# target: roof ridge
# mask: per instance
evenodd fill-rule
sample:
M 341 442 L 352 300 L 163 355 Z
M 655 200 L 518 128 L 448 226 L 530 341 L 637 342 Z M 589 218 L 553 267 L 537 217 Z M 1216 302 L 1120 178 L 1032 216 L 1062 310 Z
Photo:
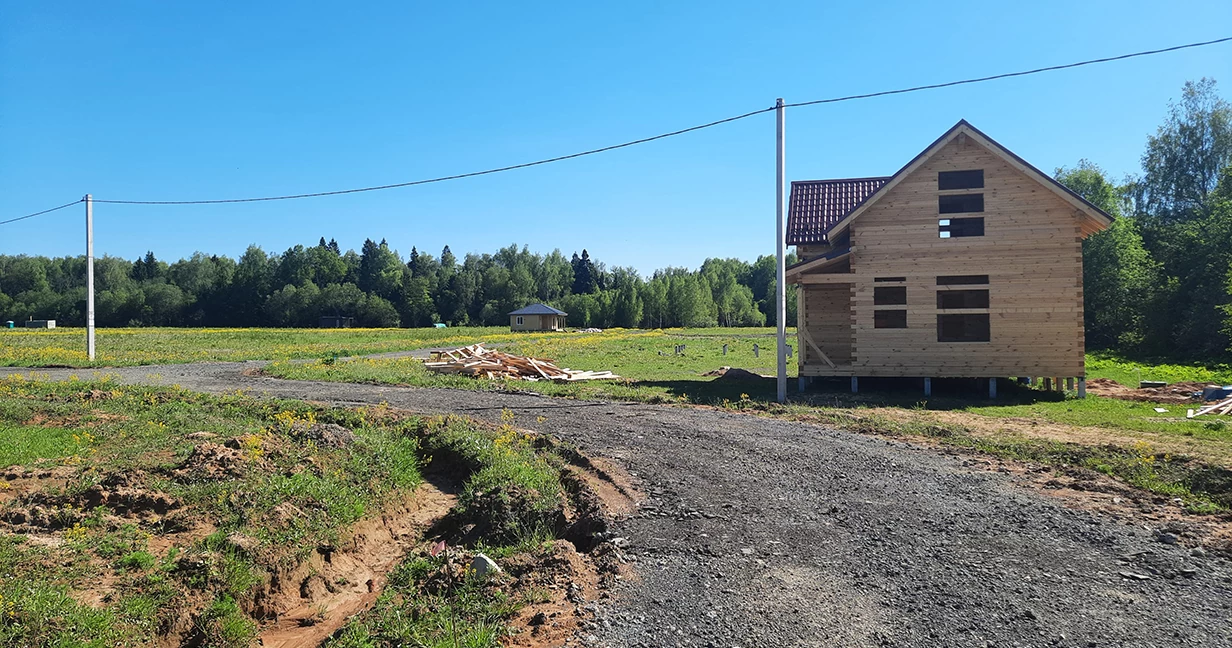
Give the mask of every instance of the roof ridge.
M 795 180 L 791 181 L 791 185 L 800 184 L 812 184 L 833 183 L 850 182 L 884 180 L 888 180 L 894 176 L 868 176 L 866 177 L 838 178 L 810 180 Z

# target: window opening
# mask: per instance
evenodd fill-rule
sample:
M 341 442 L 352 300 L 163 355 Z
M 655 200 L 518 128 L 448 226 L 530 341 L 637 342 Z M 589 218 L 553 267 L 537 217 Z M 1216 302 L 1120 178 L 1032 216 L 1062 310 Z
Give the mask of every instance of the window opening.
M 978 170 L 943 171 L 938 173 L 938 190 L 944 190 L 974 189 L 984 187 L 984 171 L 982 169 Z

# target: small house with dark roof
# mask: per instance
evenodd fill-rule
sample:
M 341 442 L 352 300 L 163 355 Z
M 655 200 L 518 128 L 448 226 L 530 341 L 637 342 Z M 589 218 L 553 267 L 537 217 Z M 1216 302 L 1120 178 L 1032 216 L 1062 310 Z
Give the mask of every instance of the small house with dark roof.
M 800 262 L 787 269 L 787 282 L 798 285 L 798 362 L 802 388 L 812 376 L 849 376 L 855 391 L 859 377 L 920 377 L 927 393 L 934 377 L 988 378 L 993 395 L 997 377 L 1042 378 L 1060 388 L 1061 378 L 1085 391 L 1085 351 L 1083 321 L 1082 240 L 1112 224 L 1112 217 L 1002 146 L 964 120 L 959 122 L 892 176 L 791 182 L 786 243 L 795 245 Z
M 517 332 L 522 331 L 559 331 L 564 329 L 567 313 L 541 303 L 536 303 L 509 313 L 510 317 L 511 331 Z

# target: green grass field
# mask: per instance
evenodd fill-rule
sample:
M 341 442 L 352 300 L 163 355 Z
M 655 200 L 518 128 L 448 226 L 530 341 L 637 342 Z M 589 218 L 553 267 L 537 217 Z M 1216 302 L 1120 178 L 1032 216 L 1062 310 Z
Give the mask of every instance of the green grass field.
M 708 403 L 737 398 L 743 391 L 760 399 L 774 397 L 773 381 L 716 381 L 701 374 L 729 365 L 764 374 L 774 374 L 774 339 L 772 329 L 676 329 L 648 331 L 615 329 L 599 333 L 530 334 L 500 335 L 484 339 L 500 346 L 502 351 L 554 360 L 558 366 L 586 370 L 610 370 L 621 376 L 622 380 L 569 383 L 477 380 L 462 376 L 441 375 L 427 371 L 419 360 L 408 358 L 388 358 L 344 360 L 323 359 L 307 362 L 278 361 L 267 367 L 267 374 L 287 378 L 484 390 L 518 390 L 575 398 L 610 398 L 639 401 Z M 789 373 L 794 376 L 795 365 L 789 362 Z M 684 351 L 677 356 L 675 349 L 682 344 Z
M 0 366 L 31 367 L 102 367 L 218 361 L 266 360 L 361 355 L 415 349 L 433 345 L 458 346 L 480 340 L 498 340 L 511 335 L 507 328 L 488 328 L 350 329 L 268 329 L 144 328 L 100 329 L 96 331 L 96 360 L 90 363 L 85 352 L 85 330 L 80 328 L 34 329 L 0 329 Z
M 1217 383 L 1223 385 L 1232 384 L 1232 366 L 1225 364 L 1213 366 L 1181 365 L 1162 363 L 1154 364 L 1132 361 L 1105 353 L 1088 354 L 1086 365 L 1088 379 L 1101 378 L 1108 378 L 1128 386 L 1136 386 L 1139 381 L 1194 382 Z

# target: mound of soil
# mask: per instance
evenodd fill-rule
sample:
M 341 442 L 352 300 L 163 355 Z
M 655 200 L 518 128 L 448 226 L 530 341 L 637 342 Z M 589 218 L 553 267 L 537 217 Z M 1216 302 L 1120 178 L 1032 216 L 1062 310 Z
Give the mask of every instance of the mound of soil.
M 183 506 L 179 500 L 163 493 L 148 491 L 143 485 L 142 473 L 125 474 L 113 473 L 105 477 L 97 484 L 88 488 L 82 496 L 82 508 L 108 507 L 121 516 L 135 516 L 164 515 Z
M 315 423 L 310 425 L 302 422 L 294 425 L 291 430 L 292 437 L 300 441 L 310 441 L 320 447 L 325 447 L 337 449 L 345 447 L 354 443 L 356 437 L 350 429 L 340 425 L 329 423 Z
M 139 518 L 144 521 L 154 521 L 183 506 L 181 501 L 166 494 L 147 489 L 144 485 L 144 473 L 137 471 L 129 474 L 113 473 L 106 475 L 97 483 L 74 495 L 55 494 L 68 483 L 63 469 L 58 469 L 42 479 L 31 474 L 24 480 L 13 480 L 17 485 L 8 489 L 17 491 L 14 497 L 1 503 L 5 510 L 0 515 L 0 520 L 19 530 L 32 531 L 67 528 L 81 521 L 85 511 L 100 508 L 109 509 L 111 515 L 126 518 Z
M 522 608 L 508 623 L 513 632 L 506 640 L 506 647 L 535 647 L 559 645 L 576 633 L 589 615 L 582 604 L 597 597 L 601 590 L 600 576 L 591 560 L 579 553 L 571 543 L 557 539 L 540 552 L 513 555 L 500 563 L 512 580 L 508 588 L 513 592 L 533 590 L 550 594 L 549 600 Z
M 725 367 L 702 374 L 703 376 L 716 377 L 721 379 L 734 380 L 749 380 L 766 378 L 763 375 L 739 368 Z
M 1099 396 L 1133 401 L 1167 403 L 1190 403 L 1198 400 L 1193 397 L 1194 392 L 1201 392 L 1207 383 L 1191 382 L 1183 382 L 1175 383 L 1159 388 L 1132 388 L 1107 378 L 1096 378 L 1088 381 L 1087 386 L 1088 393 Z
M 194 482 L 216 481 L 241 477 L 246 473 L 247 465 L 243 453 L 237 449 L 214 443 L 207 442 L 195 446 L 187 459 L 177 468 L 172 471 L 172 475 L 181 481 Z

